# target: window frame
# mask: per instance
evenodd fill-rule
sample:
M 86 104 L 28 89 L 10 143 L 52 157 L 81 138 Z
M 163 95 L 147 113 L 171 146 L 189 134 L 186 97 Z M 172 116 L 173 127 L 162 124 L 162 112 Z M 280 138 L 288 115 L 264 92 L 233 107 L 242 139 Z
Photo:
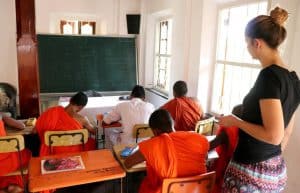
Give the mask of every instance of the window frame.
M 171 17 L 162 17 L 164 18 L 159 18 L 155 23 L 155 33 L 154 37 L 155 41 L 154 45 L 153 70 L 153 89 L 162 94 L 168 96 L 169 91 L 170 87 L 170 80 L 172 61 L 172 38 L 173 18 Z M 164 68 L 159 68 L 158 60 L 160 57 L 164 57 L 168 59 L 165 60 L 169 60 L 169 69 L 167 64 L 164 65 L 166 66 L 165 70 L 168 75 L 165 76 L 167 76 L 165 88 L 158 86 L 159 73 L 159 69 L 163 69 Z M 166 44 L 166 48 L 169 53 L 163 54 L 160 53 L 161 45 L 161 39 L 162 41 L 161 34 L 161 25 L 163 22 L 167 22 L 167 37 L 165 38 Z
M 61 19 L 60 22 L 60 34 L 65 35 L 95 35 L 96 29 L 96 21 L 77 20 L 73 20 Z M 92 34 L 82 34 L 81 29 L 82 26 L 86 24 L 89 24 L 92 28 Z M 65 34 L 63 29 L 65 24 L 70 24 L 72 27 L 72 34 Z M 77 30 L 76 32 L 75 25 L 77 25 Z
M 232 60 L 232 62 L 230 59 L 226 60 L 226 59 L 228 48 L 227 49 L 228 43 L 226 42 L 224 52 L 225 52 L 225 58 L 221 59 L 218 58 L 219 50 L 219 45 L 221 29 L 221 12 L 226 9 L 231 9 L 237 7 L 250 5 L 249 4 L 257 3 L 258 4 L 263 2 L 267 3 L 267 7 L 266 8 L 268 12 L 269 8 L 270 8 L 270 4 L 269 0 L 250 0 L 246 2 L 238 1 L 240 2 L 234 2 L 225 4 L 219 7 L 218 12 L 217 26 L 218 25 L 216 36 L 217 41 L 216 42 L 216 47 L 214 63 L 214 71 L 212 96 L 212 100 L 210 105 L 210 109 L 212 113 L 221 114 L 225 113 L 229 113 L 228 110 L 224 112 L 223 109 L 226 105 L 222 103 L 224 103 L 224 97 L 226 97 L 224 91 L 226 85 L 225 81 L 226 75 L 226 67 L 239 67 L 250 71 L 250 69 L 254 69 L 258 70 L 261 69 L 261 65 L 258 63 L 252 61 L 248 63 L 249 62 L 240 62 Z M 217 91 L 215 90 L 217 83 L 215 83 L 217 74 L 217 70 L 220 65 L 223 65 L 223 71 L 221 79 L 222 79 L 221 87 L 221 91 Z M 214 102 L 214 98 L 218 98 L 218 102 Z M 215 107 L 218 105 L 214 105 L 214 103 L 219 104 L 217 108 Z M 254 84 L 255 80 L 252 82 L 252 86 Z M 226 41 L 227 41 L 228 37 L 227 35 L 226 37 Z M 251 87 L 251 85 L 249 89 L 250 91 Z M 242 103 L 242 100 L 239 102 Z M 216 95 L 217 97 L 213 96 Z

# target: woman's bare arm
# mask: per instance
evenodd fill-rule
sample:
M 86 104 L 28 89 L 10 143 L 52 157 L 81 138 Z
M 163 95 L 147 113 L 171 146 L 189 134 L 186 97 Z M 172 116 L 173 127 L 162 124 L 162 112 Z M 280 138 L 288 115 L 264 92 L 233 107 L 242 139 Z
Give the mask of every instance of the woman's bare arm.
M 292 133 L 295 121 L 295 115 L 294 113 L 288 125 L 285 130 L 283 139 L 281 143 L 281 150 L 284 151 L 288 143 L 291 133 Z
M 238 127 L 248 134 L 257 139 L 274 145 L 279 145 L 282 141 L 284 134 L 284 123 L 282 110 L 280 100 L 278 99 L 262 99 L 259 101 L 263 125 L 256 124 L 245 121 L 240 119 L 235 116 L 231 115 L 227 116 L 219 117 L 219 124 L 227 127 L 234 126 Z

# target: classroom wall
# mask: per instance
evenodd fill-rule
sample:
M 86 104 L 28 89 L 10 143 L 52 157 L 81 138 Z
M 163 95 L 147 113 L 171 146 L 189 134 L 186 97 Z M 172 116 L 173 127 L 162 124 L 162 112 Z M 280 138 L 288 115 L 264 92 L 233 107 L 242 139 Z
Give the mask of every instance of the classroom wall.
M 288 184 L 285 193 L 292 193 L 299 192 L 300 188 L 300 182 L 299 184 L 300 175 L 299 170 L 300 172 L 300 165 L 299 167 L 300 159 L 299 149 L 300 129 L 300 109 L 299 106 L 296 113 L 294 129 L 286 150 L 284 153 L 285 160 L 287 164 L 288 170 Z M 293 5 L 295 6 L 287 11 L 293 10 L 289 17 L 294 19 L 295 23 L 292 24 L 294 28 L 293 35 L 294 33 L 294 38 L 291 44 L 290 56 L 288 64 L 292 69 L 296 71 L 300 78 L 300 67 L 299 63 L 300 59 L 299 53 L 300 47 L 300 3 L 299 1 Z M 291 32 L 288 28 L 288 38 Z
M 140 64 L 144 64 L 143 68 L 144 77 L 143 82 L 146 87 L 152 87 L 153 77 L 154 54 L 155 26 L 156 22 L 163 18 L 173 18 L 172 41 L 172 47 L 171 52 L 172 56 L 169 94 L 169 98 L 172 98 L 172 84 L 178 80 L 185 80 L 189 87 L 188 96 L 198 97 L 205 110 L 207 110 L 210 91 L 210 77 L 212 77 L 213 67 L 212 62 L 214 54 L 214 50 L 209 48 L 214 48 L 214 38 L 206 39 L 215 33 L 216 28 L 213 25 L 217 16 L 216 11 L 216 5 L 215 1 L 203 0 L 205 1 L 191 0 L 182 1 L 180 0 L 175 0 L 171 1 L 167 0 L 151 0 L 153 1 L 142 0 L 141 2 L 142 24 L 143 30 L 141 36 L 142 41 L 140 44 Z M 214 22 L 206 22 L 207 19 Z
M 126 17 L 126 13 L 140 13 L 140 4 L 139 0 L 72 0 L 35 0 L 36 14 L 36 27 L 37 33 L 61 33 L 59 28 L 61 19 L 67 19 L 88 20 L 92 20 L 96 21 L 96 34 L 103 35 L 122 35 L 127 34 Z
M 11 0 L 1 0 L 0 5 L 0 22 L 2 26 L 2 28 L 0 31 L 0 40 L 1 44 L 0 49 L 0 59 L 1 57 L 0 66 L 0 82 L 7 82 L 13 85 L 17 88 L 18 88 L 18 79 L 17 62 L 16 39 L 16 26 L 15 1 Z

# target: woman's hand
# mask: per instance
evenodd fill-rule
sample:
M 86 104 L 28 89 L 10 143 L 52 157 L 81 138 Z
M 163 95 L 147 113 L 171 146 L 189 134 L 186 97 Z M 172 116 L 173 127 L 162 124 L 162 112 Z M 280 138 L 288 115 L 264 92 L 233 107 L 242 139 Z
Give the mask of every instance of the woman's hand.
M 224 116 L 216 117 L 217 121 L 218 119 L 218 124 L 225 127 L 229 127 L 234 126 L 239 127 L 238 124 L 240 119 L 237 117 L 233 115 L 226 115 L 228 116 Z

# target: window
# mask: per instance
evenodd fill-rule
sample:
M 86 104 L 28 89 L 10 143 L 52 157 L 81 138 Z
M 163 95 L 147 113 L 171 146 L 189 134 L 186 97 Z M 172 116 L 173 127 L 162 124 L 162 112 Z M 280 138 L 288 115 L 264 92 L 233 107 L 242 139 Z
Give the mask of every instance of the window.
M 219 21 L 216 56 L 216 61 L 212 103 L 212 111 L 218 113 L 230 113 L 233 107 L 238 104 L 241 104 L 244 97 L 249 91 L 253 85 L 257 77 L 260 70 L 260 66 L 258 61 L 252 59 L 247 50 L 247 47 L 245 42 L 244 31 L 248 21 L 258 15 L 265 14 L 267 13 L 267 1 L 261 1 L 223 9 L 219 11 Z
M 167 93 L 169 88 L 170 76 L 171 54 L 171 45 L 172 25 L 172 21 L 170 18 L 169 20 L 165 20 L 161 21 L 157 24 L 156 36 L 155 47 L 155 56 L 154 77 L 154 88 L 155 88 L 162 92 Z
M 66 34 L 70 35 L 75 34 L 92 35 L 96 34 L 95 33 L 95 30 L 96 22 L 81 21 L 75 20 L 65 21 L 67 20 L 61 20 L 60 26 L 61 34 Z

